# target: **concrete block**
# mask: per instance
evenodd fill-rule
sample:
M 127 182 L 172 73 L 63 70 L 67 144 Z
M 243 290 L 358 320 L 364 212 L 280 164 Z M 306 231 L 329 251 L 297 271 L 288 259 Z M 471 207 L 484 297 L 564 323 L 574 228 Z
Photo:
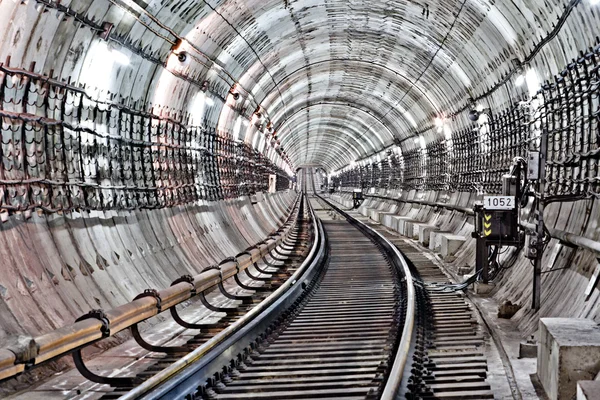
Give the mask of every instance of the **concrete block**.
M 537 364 L 537 374 L 549 399 L 554 400 L 571 399 L 577 394 L 577 381 L 592 380 L 600 370 L 600 326 L 591 319 L 565 318 L 541 318 L 540 322 Z
M 441 252 L 442 239 L 442 235 L 447 234 L 447 232 L 442 232 L 442 231 L 438 229 L 439 230 L 432 230 L 430 233 L 429 245 L 429 249 L 435 252 Z
M 381 217 L 381 224 L 389 228 L 392 228 L 392 217 L 395 215 L 393 214 L 383 214 Z
M 462 236 L 455 235 L 449 234 L 441 234 L 441 251 L 442 257 L 446 258 L 446 257 L 455 255 L 457 250 L 466 242 L 466 238 Z
M 577 384 L 577 400 L 600 400 L 600 381 L 579 381 Z
M 529 340 L 521 342 L 520 341 L 519 350 L 519 358 L 537 358 L 537 354 L 538 346 L 535 340 Z
M 494 284 L 490 283 L 485 284 L 481 282 L 475 282 L 474 285 L 474 292 L 477 294 L 488 294 L 495 288 Z
M 391 217 L 391 221 L 390 228 L 397 232 L 399 232 L 399 222 L 403 217 L 395 215 Z
M 417 240 L 418 242 L 420 235 L 420 230 L 425 226 L 429 226 L 428 224 L 420 222 L 415 222 L 411 225 L 413 225 L 413 238 Z
M 373 221 L 380 222 L 380 217 L 381 211 L 374 209 L 370 209 L 368 213 L 369 218 L 373 220 Z
M 405 223 L 406 236 L 412 239 L 414 239 L 418 240 L 418 223 L 412 221 Z
M 441 230 L 438 227 L 430 225 L 424 225 L 419 227 L 419 242 L 424 246 L 429 246 L 430 242 L 430 236 L 431 232 L 437 232 Z
M 383 225 L 391 228 L 391 223 L 392 219 L 391 218 L 396 215 L 395 213 L 391 212 L 383 212 L 385 213 L 381 213 L 379 217 L 380 221 L 379 222 Z
M 412 232 L 409 232 L 408 227 L 408 225 L 414 223 L 412 222 L 416 222 L 411 218 L 407 217 L 403 217 L 402 219 L 399 219 L 398 224 L 398 232 L 403 235 L 408 237 L 412 237 Z

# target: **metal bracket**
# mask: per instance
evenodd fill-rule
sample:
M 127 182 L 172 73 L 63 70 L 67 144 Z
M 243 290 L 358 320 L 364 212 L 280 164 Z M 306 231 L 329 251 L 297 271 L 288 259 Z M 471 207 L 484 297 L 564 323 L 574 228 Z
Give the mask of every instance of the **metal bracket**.
M 102 322 L 101 333 L 102 331 L 103 338 L 110 337 L 110 322 L 105 312 L 101 309 L 95 309 L 90 311 L 86 314 L 76 319 L 75 322 L 77 322 L 89 319 L 97 319 Z
M 94 373 L 88 369 L 82 357 L 81 348 L 75 350 L 72 354 L 75 366 L 81 375 L 92 382 L 109 385 L 113 387 L 132 387 L 137 385 L 142 382 L 142 378 L 132 377 L 122 378 L 101 376 Z M 110 336 L 110 321 L 102 309 L 92 310 L 74 321 L 77 322 L 88 319 L 99 319 L 102 323 L 101 331 L 104 339 L 105 338 Z
M 137 343 L 143 348 L 149 351 L 169 354 L 182 353 L 187 353 L 191 350 L 187 347 L 183 346 L 160 346 L 154 345 L 148 342 L 142 337 L 138 327 L 137 323 L 130 327 L 133 336 Z
M 204 292 L 200 292 L 198 295 L 204 307 L 212 311 L 219 312 L 223 312 L 228 314 L 237 311 L 237 307 L 221 307 L 215 306 L 209 303 L 205 296 Z
M 284 262 L 288 260 L 286 259 L 282 259 L 277 257 L 272 254 L 272 250 L 269 250 L 269 253 L 268 253 L 271 258 L 276 261 L 279 261 Z
M 136 300 L 142 298 L 148 297 L 152 297 L 156 299 L 157 305 L 158 313 L 162 313 L 162 300 L 157 290 L 155 289 L 145 289 L 144 292 L 135 297 L 133 300 Z
M 245 272 L 248 277 L 249 277 L 253 280 L 267 282 L 271 281 L 271 277 L 259 277 L 252 274 L 249 270 L 250 269 L 247 269 L 243 272 Z M 258 271 L 258 268 L 257 269 Z
M 82 358 L 81 349 L 76 349 L 72 354 L 75 366 L 79 372 L 82 376 L 90 381 L 101 384 L 105 384 L 109 385 L 113 387 L 133 387 L 143 382 L 142 378 L 134 377 L 119 378 L 117 377 L 107 377 L 98 375 L 89 370 L 86 366 Z
M 202 324 L 190 323 L 182 319 L 178 312 L 176 306 L 172 306 L 169 310 L 173 319 L 181 326 L 187 329 L 195 329 L 199 330 L 204 329 L 209 329 L 215 326 L 212 324 Z M 196 289 L 193 285 L 194 279 L 191 275 L 184 275 L 176 280 L 170 285 L 173 286 L 179 283 L 184 282 L 190 283 L 193 287 L 191 291 L 191 296 L 193 297 L 197 295 Z

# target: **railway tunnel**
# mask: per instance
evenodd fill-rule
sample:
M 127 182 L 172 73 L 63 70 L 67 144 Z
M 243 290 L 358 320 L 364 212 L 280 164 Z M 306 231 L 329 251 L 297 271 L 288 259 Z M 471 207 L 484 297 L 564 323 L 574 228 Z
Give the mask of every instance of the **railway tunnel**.
M 0 399 L 298 399 L 302 398 L 421 399 L 595 399 L 600 391 L 600 205 L 600 2 L 596 0 L 375 0 L 160 0 L 0 0 Z

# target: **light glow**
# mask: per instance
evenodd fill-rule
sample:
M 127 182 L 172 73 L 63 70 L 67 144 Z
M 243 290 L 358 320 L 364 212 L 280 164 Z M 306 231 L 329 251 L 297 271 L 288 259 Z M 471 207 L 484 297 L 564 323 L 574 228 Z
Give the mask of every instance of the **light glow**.
M 515 85 L 518 86 L 522 86 L 525 81 L 525 76 L 522 74 L 520 74 L 515 80 Z
M 526 73 L 525 78 L 527 83 L 527 87 L 529 92 L 530 97 L 534 97 L 541 86 L 536 72 L 532 69 L 529 69 Z
M 450 140 L 452 137 L 452 133 L 451 129 L 448 125 L 444 125 L 443 130 L 446 140 Z
M 103 90 L 110 90 L 114 84 L 113 75 L 114 71 L 119 67 L 129 65 L 130 61 L 129 57 L 125 54 L 118 50 L 110 48 L 106 42 L 102 41 L 94 41 L 91 46 L 85 61 L 80 77 L 80 83 L 84 84 L 95 91 L 94 93 L 87 93 L 94 96 L 99 96 Z
M 204 92 L 199 92 L 194 99 L 192 108 L 191 108 L 190 112 L 192 119 L 193 123 L 197 124 L 201 123 L 204 116 L 207 102 L 206 100 L 206 96 Z
M 444 123 L 445 122 L 443 118 L 436 117 L 434 121 L 436 126 L 439 127 L 443 127 Z
M 128 56 L 121 52 L 115 49 L 111 49 L 113 50 L 110 50 L 110 54 L 112 57 L 115 63 L 125 66 L 129 65 L 130 64 L 130 60 Z

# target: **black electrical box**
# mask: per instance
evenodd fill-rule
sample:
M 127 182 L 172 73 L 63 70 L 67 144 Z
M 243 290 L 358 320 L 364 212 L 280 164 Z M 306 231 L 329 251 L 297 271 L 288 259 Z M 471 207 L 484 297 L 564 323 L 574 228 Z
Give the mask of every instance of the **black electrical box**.
M 485 210 L 484 208 L 482 215 L 482 233 L 486 240 L 490 244 L 508 244 L 519 241 L 518 220 L 518 215 L 516 210 Z
M 363 192 L 361 191 L 354 191 L 353 194 L 353 199 L 356 200 L 363 200 Z

